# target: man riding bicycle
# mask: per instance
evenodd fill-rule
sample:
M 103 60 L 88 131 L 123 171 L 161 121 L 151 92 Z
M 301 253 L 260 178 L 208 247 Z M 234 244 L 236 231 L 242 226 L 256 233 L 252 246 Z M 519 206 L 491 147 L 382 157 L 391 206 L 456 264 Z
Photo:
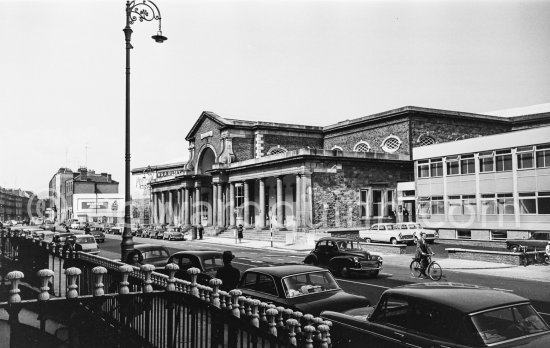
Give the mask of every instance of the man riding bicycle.
M 421 231 L 420 235 L 420 239 L 415 236 L 417 246 L 415 256 L 416 259 L 419 260 L 421 268 L 421 275 L 428 277 L 426 273 L 426 269 L 429 263 L 429 256 L 433 254 L 427 243 L 425 239 L 425 233 Z

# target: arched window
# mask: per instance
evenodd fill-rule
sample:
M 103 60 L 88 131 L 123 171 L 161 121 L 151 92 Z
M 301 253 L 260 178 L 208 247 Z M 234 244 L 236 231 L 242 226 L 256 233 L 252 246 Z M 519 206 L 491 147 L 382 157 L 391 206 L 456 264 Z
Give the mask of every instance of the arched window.
M 285 153 L 287 152 L 287 150 L 279 145 L 276 147 L 274 147 L 270 149 L 267 153 L 267 155 L 271 155 Z
M 369 152 L 371 151 L 371 147 L 370 146 L 367 142 L 363 141 L 359 141 L 354 147 L 354 151 L 357 152 Z
M 386 137 L 382 143 L 381 147 L 384 152 L 391 153 L 396 152 L 399 148 L 402 142 L 397 136 L 391 135 L 387 137 Z
M 342 147 L 336 145 L 332 147 L 331 150 L 334 150 L 343 151 Z
M 418 140 L 418 146 L 426 146 L 430 145 L 435 144 L 435 140 L 433 137 L 426 135 L 421 135 Z

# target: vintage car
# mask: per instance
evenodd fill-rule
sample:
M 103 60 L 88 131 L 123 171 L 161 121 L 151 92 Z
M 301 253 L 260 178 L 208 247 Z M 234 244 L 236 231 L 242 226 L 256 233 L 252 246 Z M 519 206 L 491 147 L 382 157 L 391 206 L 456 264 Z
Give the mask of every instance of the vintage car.
M 97 243 L 104 243 L 105 239 L 105 235 L 102 229 L 100 228 L 97 229 L 93 228 L 92 228 L 90 232 L 90 233 L 95 239 Z
M 372 225 L 369 229 L 359 230 L 359 237 L 368 243 L 373 242 L 388 242 L 395 245 L 399 243 L 410 244 L 414 243 L 414 237 L 413 233 L 399 229 L 395 229 L 395 224 L 391 223 L 378 223 Z
M 77 234 L 75 235 L 76 239 L 76 244 L 78 244 L 82 247 L 82 251 L 88 253 L 93 254 L 97 254 L 100 252 L 98 248 L 98 246 L 94 237 L 90 235 L 81 234 Z
M 434 243 L 435 239 L 439 237 L 438 233 L 439 232 L 423 228 L 421 224 L 412 222 L 403 222 L 394 224 L 394 230 L 400 230 L 404 234 L 412 234 L 419 237 L 421 233 L 425 233 L 425 241 L 431 244 Z
M 371 254 L 366 250 L 363 249 L 358 241 L 348 238 L 332 238 L 326 237 L 318 240 L 314 248 L 304 260 L 305 264 L 325 266 L 334 273 L 346 277 L 350 276 L 354 272 L 365 273 L 375 278 L 382 269 L 383 260 L 381 256 Z
M 163 239 L 171 241 L 172 240 L 185 240 L 184 235 L 180 230 L 178 227 L 167 227 L 165 231 L 163 233 Z
M 365 342 L 374 347 L 447 347 L 451 348 L 476 347 L 550 347 L 550 328 L 533 308 L 528 300 L 512 293 L 479 286 L 456 283 L 417 283 L 389 289 L 383 293 L 376 307 L 371 309 L 371 313 L 367 315 L 356 313 L 344 313 L 329 310 L 321 313 L 323 318 L 332 322 L 334 326 L 331 330 L 333 347 L 365 347 Z
M 368 299 L 364 297 L 347 293 L 341 289 L 331 273 L 327 269 L 306 265 L 283 265 L 279 266 L 250 268 L 244 272 L 237 288 L 242 291 L 243 295 L 258 299 L 265 302 L 318 316 L 322 310 L 332 310 L 344 313 L 350 310 L 360 308 L 366 308 L 370 303 Z
M 550 231 L 537 231 L 532 233 L 531 237 L 524 239 L 506 239 L 506 245 L 507 249 L 511 251 L 516 252 L 520 251 L 520 246 L 526 246 L 528 251 L 534 250 L 536 249 L 540 251 L 545 249 L 546 245 L 550 240 Z
M 170 256 L 170 254 L 167 248 L 161 245 L 149 244 L 138 244 L 134 245 L 134 249 L 138 251 L 141 255 L 143 259 L 142 264 L 152 264 L 158 268 L 163 269 L 167 263 Z
M 198 268 L 201 272 L 197 278 L 197 283 L 209 286 L 209 281 L 214 278 L 219 268 L 223 267 L 222 252 L 213 250 L 191 250 L 189 251 L 182 251 L 174 253 L 169 259 L 167 263 L 176 263 L 179 267 L 179 271 L 175 273 L 176 278 L 187 280 L 190 280 L 190 276 L 187 274 L 187 270 L 193 267 Z

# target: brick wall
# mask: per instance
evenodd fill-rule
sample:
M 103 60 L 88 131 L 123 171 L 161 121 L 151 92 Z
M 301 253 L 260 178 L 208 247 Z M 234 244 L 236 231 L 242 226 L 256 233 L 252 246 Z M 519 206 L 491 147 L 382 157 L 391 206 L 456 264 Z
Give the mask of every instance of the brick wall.
M 220 134 L 219 125 L 208 118 L 205 118 L 195 134 L 195 140 L 194 138 L 195 146 L 195 158 L 189 160 L 196 166 L 196 161 L 200 151 L 206 144 L 212 145 L 215 149 L 216 155 L 219 156 L 222 150 L 222 143 L 220 139 Z M 212 136 L 201 139 L 201 135 L 210 131 L 212 131 Z
M 520 253 L 485 251 L 471 250 L 465 249 L 447 248 L 448 257 L 452 259 L 459 259 L 480 261 L 516 265 L 520 265 Z
M 235 155 L 237 161 L 242 161 L 254 158 L 254 149 L 255 151 L 254 138 L 252 137 L 248 137 L 246 138 L 233 138 L 233 151 Z
M 320 137 L 313 137 L 297 132 L 295 134 L 289 135 L 265 134 L 263 136 L 263 156 L 267 155 L 267 154 L 270 149 L 279 145 L 289 151 L 297 150 L 303 148 L 311 147 L 320 149 L 323 148 L 323 139 Z
M 330 228 L 337 227 L 362 227 L 363 223 L 360 218 L 360 189 L 370 188 L 373 183 L 383 183 L 386 188 L 396 190 L 397 182 L 406 181 L 411 181 L 413 173 L 412 164 L 373 163 L 354 163 L 342 164 L 342 169 L 335 173 L 312 173 L 313 202 L 313 224 L 321 224 L 321 226 Z
M 328 134 L 325 136 L 324 149 L 332 149 L 333 146 L 340 146 L 345 151 L 353 151 L 356 144 L 360 141 L 366 141 L 370 146 L 372 152 L 384 152 L 381 147 L 385 138 L 391 135 L 397 136 L 402 142 L 401 146 L 395 153 L 410 154 L 409 141 L 409 131 L 408 127 L 409 123 L 407 119 L 401 119 L 397 121 L 378 122 L 374 124 L 360 125 L 354 128 Z

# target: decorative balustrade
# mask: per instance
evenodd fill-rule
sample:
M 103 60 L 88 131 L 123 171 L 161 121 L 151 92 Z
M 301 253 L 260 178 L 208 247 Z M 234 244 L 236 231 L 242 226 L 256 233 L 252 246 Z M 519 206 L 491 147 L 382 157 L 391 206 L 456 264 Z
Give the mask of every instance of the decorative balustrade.
M 69 267 L 61 273 L 45 268 L 34 271 L 40 283 L 40 290 L 36 301 L 45 304 L 63 299 L 59 296 L 62 292 L 68 301 L 84 303 L 97 299 L 89 308 L 95 308 L 102 317 L 106 315 L 131 329 L 154 346 L 188 346 L 189 340 L 208 340 L 208 344 L 196 344 L 197 347 L 234 346 L 239 342 L 247 341 L 244 346 L 262 347 L 263 345 L 281 347 L 331 347 L 330 334 L 331 322 L 307 314 L 242 296 L 242 291 L 235 289 L 228 292 L 220 290 L 221 279 L 211 279 L 208 286 L 198 284 L 196 280 L 201 270 L 194 268 L 186 270 L 192 281 L 181 280 L 174 277 L 178 267 L 175 263 L 166 266 L 168 275 L 157 273 L 153 265 L 143 265 L 139 268 L 90 254 L 78 253 L 78 264 L 83 268 Z M 21 302 L 19 285 L 25 274 L 20 271 L 11 271 L 4 278 L 12 284 L 7 303 L 0 303 L 0 307 L 9 311 L 7 307 Z M 58 293 L 53 292 L 49 285 L 56 284 L 56 277 L 64 277 L 65 290 Z M 153 328 L 160 322 L 152 320 L 152 316 L 169 318 L 162 322 L 164 340 L 154 341 L 162 328 Z M 204 333 L 204 337 L 182 335 L 187 329 L 179 326 L 193 322 L 195 334 Z M 55 252 L 46 245 L 32 244 L 48 253 Z M 185 314 L 194 320 L 187 320 L 177 317 Z M 104 282 L 109 275 L 108 285 L 112 285 L 106 289 Z M 26 303 L 34 302 L 26 299 Z

